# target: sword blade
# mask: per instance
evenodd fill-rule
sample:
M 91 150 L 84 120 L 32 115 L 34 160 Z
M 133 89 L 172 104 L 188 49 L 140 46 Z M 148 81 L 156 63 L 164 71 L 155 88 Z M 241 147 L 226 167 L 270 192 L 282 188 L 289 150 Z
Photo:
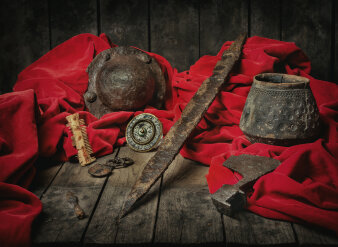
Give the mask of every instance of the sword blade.
M 228 49 L 224 51 L 221 58 L 217 63 L 213 71 L 212 76 L 205 80 L 192 98 L 182 112 L 180 119 L 174 124 L 165 137 L 154 156 L 149 160 L 140 177 L 136 182 L 125 202 L 120 213 L 120 219 L 125 216 L 136 202 L 143 196 L 144 196 L 167 169 L 174 159 L 193 130 L 197 125 L 217 95 L 232 69 L 240 57 L 242 49 L 246 39 L 246 34 L 243 34 L 238 37 Z

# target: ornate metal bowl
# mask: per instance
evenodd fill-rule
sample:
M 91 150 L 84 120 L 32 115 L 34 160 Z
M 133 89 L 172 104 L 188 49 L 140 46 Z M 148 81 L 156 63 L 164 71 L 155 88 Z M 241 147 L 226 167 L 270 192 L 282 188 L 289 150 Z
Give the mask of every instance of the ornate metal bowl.
M 255 76 L 253 83 L 245 104 L 241 118 L 239 127 L 251 142 L 258 142 L 270 144 L 287 146 L 302 143 L 313 140 L 318 135 L 320 130 L 319 113 L 316 103 L 309 85 L 309 79 L 303 77 L 291 75 L 274 73 L 263 73 Z

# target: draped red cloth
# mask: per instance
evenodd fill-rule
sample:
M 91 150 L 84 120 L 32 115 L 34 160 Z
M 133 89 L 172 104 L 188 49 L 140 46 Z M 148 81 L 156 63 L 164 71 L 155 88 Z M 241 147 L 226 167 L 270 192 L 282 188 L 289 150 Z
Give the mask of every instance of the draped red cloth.
M 260 178 L 255 184 L 253 193 L 248 197 L 249 210 L 266 217 L 313 224 L 338 232 L 338 146 L 337 142 L 338 100 L 338 86 L 333 83 L 317 80 L 309 76 L 310 62 L 301 50 L 295 44 L 257 37 L 248 38 L 244 47 L 242 59 L 205 115 L 181 151 L 182 156 L 210 165 L 207 179 L 211 194 L 226 183 L 231 184 L 238 182 L 238 174 L 234 174 L 221 165 L 230 155 L 250 154 L 271 157 L 282 161 L 281 165 L 273 172 Z M 126 125 L 132 117 L 140 113 L 123 111 L 107 114 L 99 120 L 86 111 L 82 95 L 87 90 L 88 77 L 85 71 L 88 65 L 98 53 L 114 46 L 104 34 L 99 37 L 89 34 L 83 34 L 74 37 L 58 46 L 20 73 L 13 93 L 0 95 L 0 246 L 18 246 L 29 245 L 30 227 L 33 220 L 41 210 L 41 204 L 37 197 L 24 188 L 28 187 L 34 175 L 34 161 L 39 156 L 65 160 L 77 153 L 71 144 L 70 133 L 66 125 L 65 116 L 78 111 L 88 125 L 88 136 L 96 157 L 111 153 L 115 147 L 125 143 L 124 133 Z M 259 73 L 276 71 L 276 67 L 288 73 L 307 77 L 320 110 L 320 115 L 324 124 L 322 136 L 313 143 L 284 147 L 256 143 L 252 144 L 246 140 L 238 126 L 242 110 L 254 76 Z M 157 116 L 163 124 L 165 134 L 180 116 L 183 109 L 204 80 L 210 76 L 214 67 L 224 50 L 230 46 L 231 42 L 226 42 L 216 56 L 203 56 L 187 71 L 178 74 L 163 57 L 149 52 L 160 64 L 163 72 L 167 74 L 167 94 L 164 110 L 159 110 L 148 106 L 143 110 Z

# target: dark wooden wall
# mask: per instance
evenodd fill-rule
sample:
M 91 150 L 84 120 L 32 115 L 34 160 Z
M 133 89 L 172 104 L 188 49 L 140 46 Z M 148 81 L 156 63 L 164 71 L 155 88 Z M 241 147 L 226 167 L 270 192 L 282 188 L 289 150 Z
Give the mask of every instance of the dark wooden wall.
M 97 35 L 103 32 L 109 35 L 114 43 L 121 45 L 131 45 L 163 55 L 180 71 L 188 69 L 200 56 L 207 54 L 216 54 L 223 42 L 234 39 L 241 31 L 248 31 L 250 37 L 257 35 L 275 39 L 294 42 L 305 51 L 312 61 L 312 74 L 315 78 L 338 82 L 338 36 L 337 31 L 338 21 L 336 0 L 157 0 L 37 0 L 0 0 L 1 47 L 0 58 L 0 93 L 11 91 L 13 85 L 19 72 L 52 48 L 76 34 L 87 32 Z

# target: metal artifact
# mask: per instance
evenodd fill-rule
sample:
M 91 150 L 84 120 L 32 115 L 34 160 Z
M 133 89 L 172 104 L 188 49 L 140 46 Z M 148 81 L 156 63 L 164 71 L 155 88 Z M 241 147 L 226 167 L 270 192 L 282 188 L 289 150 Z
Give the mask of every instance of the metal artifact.
M 243 177 L 237 184 L 233 185 L 224 185 L 211 196 L 213 202 L 219 212 L 226 215 L 231 216 L 237 212 L 244 209 L 246 206 L 246 191 L 251 188 L 254 182 L 260 177 L 272 171 L 277 168 L 280 163 L 279 161 L 271 158 L 251 155 L 242 155 L 238 156 L 232 156 L 225 161 L 223 165 L 233 171 L 239 172 Z
M 281 145 L 285 146 L 297 144 L 312 140 L 318 135 L 320 130 L 319 125 L 319 112 L 314 98 L 309 85 L 309 79 L 303 77 L 292 75 L 273 73 L 263 73 L 255 76 L 253 83 L 245 104 L 241 118 L 239 127 L 251 142 L 260 142 L 275 145 Z
M 104 177 L 109 175 L 113 172 L 112 171 L 111 167 L 104 165 L 100 163 L 94 165 L 88 169 L 88 173 L 94 177 Z
M 124 168 L 134 164 L 134 161 L 130 158 L 126 157 L 122 158 L 118 157 L 113 158 L 115 159 L 110 159 L 104 164 L 98 163 L 88 169 L 88 173 L 94 177 L 104 177 L 110 175 L 114 169 Z
M 115 111 L 140 109 L 146 105 L 151 105 L 160 109 L 163 103 L 166 91 L 166 86 L 165 77 L 157 61 L 146 53 L 140 50 L 130 47 L 125 47 L 121 46 L 105 50 L 96 56 L 87 68 L 89 79 L 88 88 L 84 96 L 85 103 L 90 112 L 95 116 L 99 118 L 105 114 Z
M 77 157 L 81 166 L 85 166 L 95 161 L 96 159 L 97 158 L 91 156 L 93 153 L 91 146 L 89 142 L 86 128 L 85 124 L 84 119 L 80 119 L 78 113 L 76 113 L 66 117 L 66 118 L 68 122 L 67 126 L 71 131 L 73 135 L 71 138 L 73 147 L 76 147 L 78 153 Z
M 148 113 L 145 113 L 138 115 L 131 120 L 128 125 L 126 129 L 126 140 L 130 148 L 136 151 L 141 152 L 146 152 L 151 150 L 157 147 L 162 139 L 163 135 L 162 129 L 162 125 L 156 116 Z
M 71 192 L 67 192 L 66 196 L 67 202 L 71 204 L 74 209 L 74 212 L 78 219 L 83 219 L 85 217 L 85 213 L 83 209 L 79 206 L 78 202 L 78 198 Z
M 140 177 L 136 182 L 124 204 L 119 216 L 121 218 L 127 214 L 134 204 L 137 201 L 150 190 L 153 185 L 162 175 L 171 163 L 180 150 L 186 140 L 197 125 L 211 104 L 222 87 L 229 74 L 240 57 L 243 45 L 246 39 L 246 35 L 242 34 L 234 42 L 223 54 L 221 58 L 217 63 L 214 69 L 212 76 L 205 80 L 185 108 L 180 117 L 169 131 L 163 140 L 154 156 L 149 161 L 145 167 Z

